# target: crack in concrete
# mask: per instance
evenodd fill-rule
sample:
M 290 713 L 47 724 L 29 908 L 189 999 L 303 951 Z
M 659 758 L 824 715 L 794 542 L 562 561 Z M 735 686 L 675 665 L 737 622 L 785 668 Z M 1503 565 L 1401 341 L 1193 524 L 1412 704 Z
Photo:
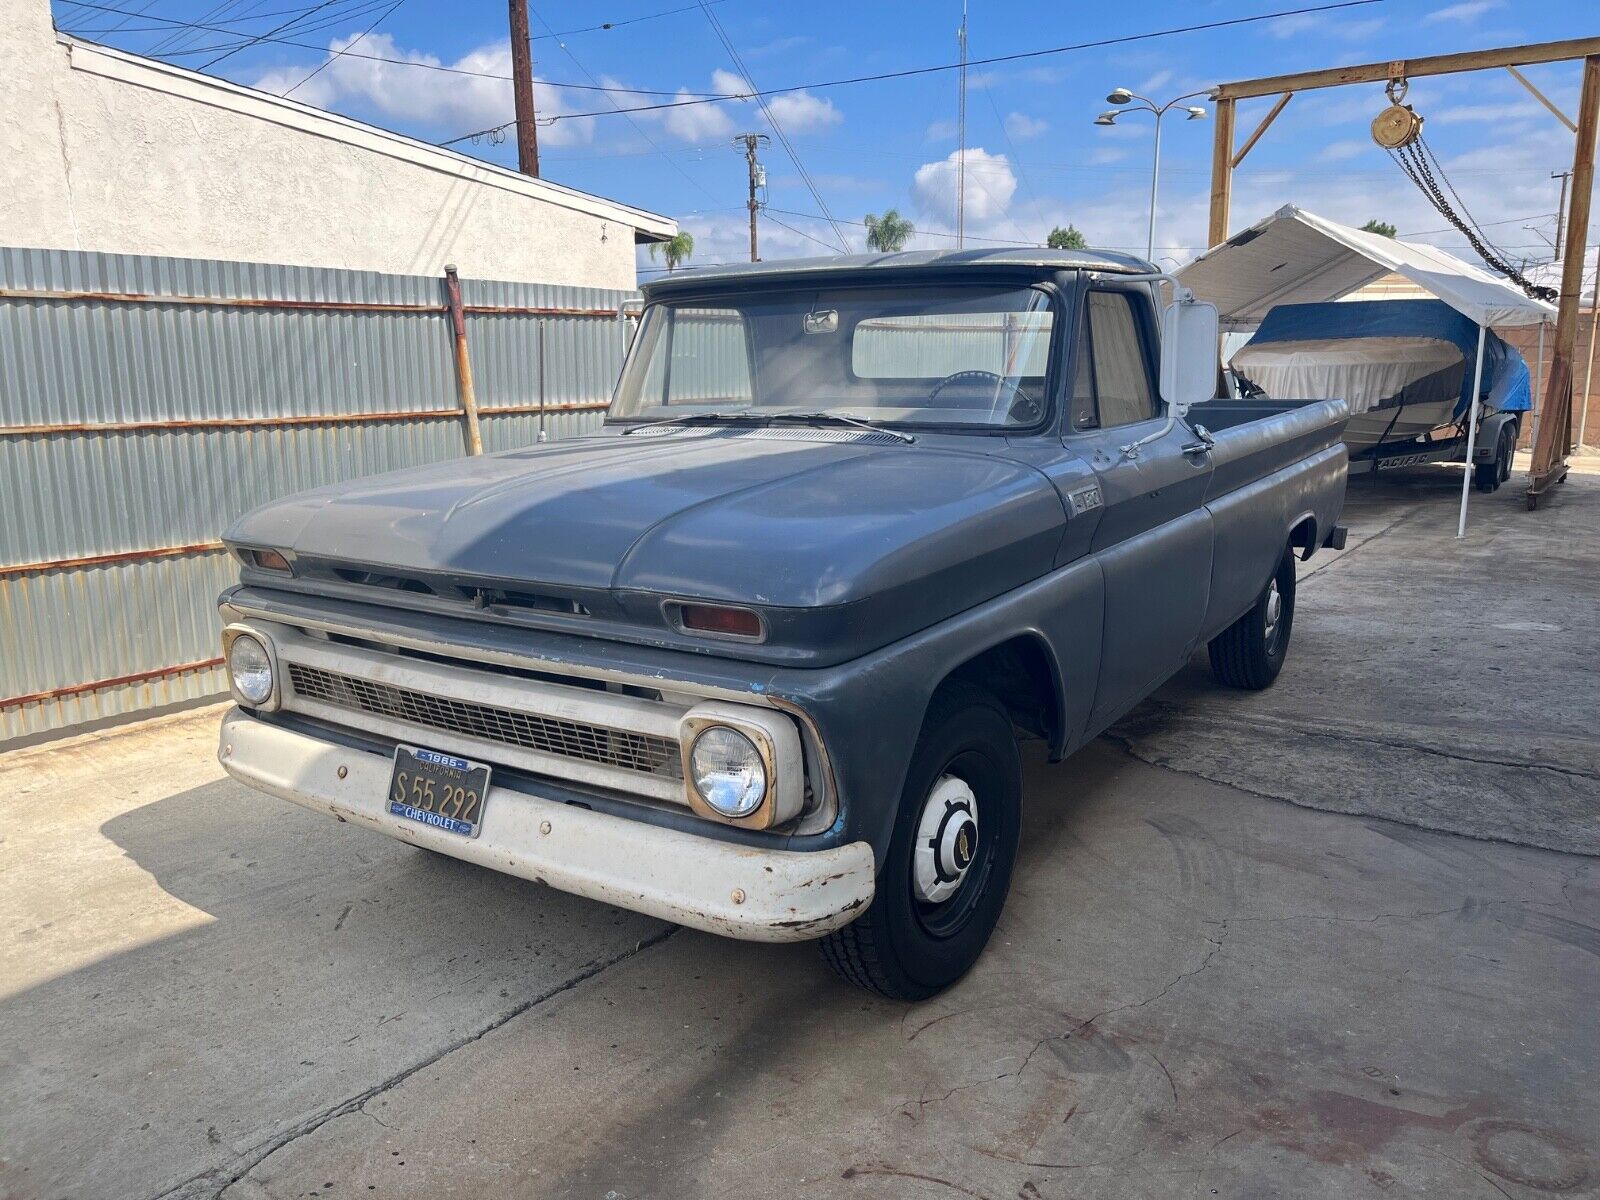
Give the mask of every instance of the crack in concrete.
M 1383 920 L 1416 920 L 1436 916 L 1461 913 L 1478 906 L 1508 905 L 1534 907 L 1557 907 L 1556 901 L 1519 898 L 1474 898 L 1462 904 L 1440 909 L 1415 912 L 1380 913 L 1370 917 L 1361 917 L 1326 914 L 1287 914 L 1276 916 L 1231 916 L 1228 920 L 1237 923 L 1258 923 L 1265 924 L 1298 921 L 1362 924 L 1371 924 Z
M 207 1196 L 218 1200 L 276 1153 L 340 1117 L 358 1112 L 382 1125 L 386 1124 L 363 1107 L 372 1099 L 395 1088 L 416 1073 L 473 1044 L 518 1017 L 671 937 L 680 927 L 672 926 L 639 941 L 635 946 L 609 958 L 592 963 L 567 980 L 509 1009 L 475 1032 L 453 1042 L 427 1058 L 352 1097 L 324 1109 L 238 1155 L 230 1163 L 203 1171 L 158 1194 L 152 1200 L 193 1200 Z
M 1136 746 L 1130 736 L 1116 731 L 1109 731 L 1103 735 L 1135 760 L 1158 769 L 1180 774 L 1261 799 L 1291 804 L 1297 807 L 1338 816 L 1354 816 L 1449 837 L 1458 837 L 1479 842 L 1535 849 L 1550 853 L 1594 858 L 1600 855 L 1579 849 L 1553 847 L 1515 838 L 1404 819 L 1396 815 L 1354 811 L 1305 802 L 1295 796 L 1263 791 L 1235 779 L 1222 777 L 1191 767 L 1181 766 L 1153 757 Z
M 1347 547 L 1344 551 L 1336 552 L 1337 556 L 1320 566 L 1309 571 L 1298 577 L 1296 583 L 1297 587 L 1302 586 L 1311 579 L 1329 570 L 1345 563 L 1358 551 L 1385 536 L 1400 526 L 1414 520 L 1425 510 L 1420 507 L 1399 517 L 1374 533 Z
M 1048 1034 L 1037 1040 L 1017 1069 L 955 1086 L 940 1096 L 918 1098 L 915 1102 L 915 1116 L 907 1110 L 912 1101 L 905 1100 L 897 1101 L 886 1115 L 898 1112 L 919 1123 L 926 1108 L 947 1101 L 955 1094 L 1011 1078 L 1018 1078 L 1026 1071 L 1036 1055 L 1049 1042 L 1059 1039 L 1070 1039 L 1105 1017 L 1121 1012 L 1142 1008 L 1163 998 L 1182 982 L 1199 974 L 1207 969 L 1218 952 L 1222 949 L 1228 922 L 1224 918 L 1218 938 L 1205 937 L 1212 947 L 1197 967 L 1180 974 L 1154 995 L 1142 1000 L 1104 1010 L 1083 1021 L 1064 1034 Z M 1174 1104 L 1179 1103 L 1176 1085 L 1164 1064 L 1155 1058 L 1172 1089 Z
M 1154 996 L 1131 1004 L 1117 1006 L 1098 1013 L 1075 1027 L 1067 1036 L 1074 1036 L 1103 1018 L 1117 1013 L 1143 1008 L 1165 997 L 1172 989 L 1185 980 L 1193 977 L 1208 969 L 1216 955 L 1223 947 L 1223 941 L 1226 937 L 1229 921 L 1233 918 L 1223 918 L 1218 938 L 1205 938 L 1213 945 L 1201 964 L 1192 970 L 1179 975 Z M 1041 1039 L 1040 1045 L 1049 1038 Z
M 1249 722 L 1197 714 L 1192 709 L 1161 705 L 1162 710 L 1194 724 L 1207 725 L 1226 732 L 1258 732 L 1263 724 L 1269 724 L 1281 730 L 1330 741 L 1379 746 L 1471 764 L 1505 767 L 1510 769 L 1547 771 L 1592 782 L 1600 782 L 1600 774 L 1573 768 L 1526 760 L 1472 756 L 1456 752 L 1425 742 L 1368 735 L 1321 726 L 1314 728 L 1257 714 Z M 1152 761 L 1134 751 L 1132 735 L 1113 734 L 1143 761 Z

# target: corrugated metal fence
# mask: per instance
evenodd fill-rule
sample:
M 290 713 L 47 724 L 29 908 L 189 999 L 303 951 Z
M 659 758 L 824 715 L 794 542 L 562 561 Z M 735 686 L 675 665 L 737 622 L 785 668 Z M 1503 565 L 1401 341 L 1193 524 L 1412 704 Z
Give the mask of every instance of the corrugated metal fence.
M 216 538 L 234 516 L 275 496 L 354 476 L 458 456 L 466 442 L 443 279 L 295 267 L 0 248 L 0 748 L 20 737 L 223 692 L 214 598 L 235 573 Z M 616 313 L 632 292 L 462 280 L 467 340 L 486 450 L 585 433 L 599 424 L 620 363 L 628 327 Z

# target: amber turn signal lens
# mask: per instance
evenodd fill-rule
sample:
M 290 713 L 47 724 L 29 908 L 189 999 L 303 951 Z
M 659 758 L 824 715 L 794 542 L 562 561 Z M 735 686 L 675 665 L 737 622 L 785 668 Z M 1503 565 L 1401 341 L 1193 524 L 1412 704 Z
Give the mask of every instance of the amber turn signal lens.
M 709 605 L 684 604 L 679 606 L 680 618 L 683 627 L 687 630 L 753 639 L 759 639 L 764 634 L 759 614 L 748 609 Z
M 291 569 L 285 556 L 276 550 L 266 549 L 247 550 L 248 555 L 254 566 L 260 569 L 275 571 L 287 572 Z

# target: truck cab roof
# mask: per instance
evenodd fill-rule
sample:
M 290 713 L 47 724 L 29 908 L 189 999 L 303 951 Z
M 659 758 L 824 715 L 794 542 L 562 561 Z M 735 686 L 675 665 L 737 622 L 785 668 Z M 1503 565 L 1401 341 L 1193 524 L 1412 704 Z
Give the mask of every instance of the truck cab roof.
M 841 255 L 711 267 L 680 269 L 641 285 L 647 299 L 654 300 L 683 291 L 703 292 L 709 287 L 790 284 L 838 286 L 847 282 L 870 282 L 908 276 L 924 282 L 952 282 L 976 268 L 1030 268 L 1045 272 L 1083 270 L 1122 274 L 1147 274 L 1159 270 L 1140 257 L 1112 252 L 1021 247 L 1008 249 L 911 251 L 888 254 Z

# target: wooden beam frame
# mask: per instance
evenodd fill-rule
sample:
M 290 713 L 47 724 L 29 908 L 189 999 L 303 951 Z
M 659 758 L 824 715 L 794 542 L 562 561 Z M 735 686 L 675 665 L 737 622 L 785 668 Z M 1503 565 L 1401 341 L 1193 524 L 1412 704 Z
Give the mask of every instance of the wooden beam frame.
M 1212 178 L 1208 232 L 1208 247 L 1215 247 L 1227 239 L 1231 205 L 1233 151 L 1236 119 L 1236 102 L 1229 98 L 1218 98 L 1215 103 L 1215 115 Z
M 1585 58 L 1578 113 L 1572 176 L 1572 188 L 1554 347 L 1538 437 L 1535 443 L 1527 497 L 1529 508 L 1536 508 L 1539 497 L 1553 485 L 1565 479 L 1568 472 L 1567 459 L 1572 447 L 1573 364 L 1595 171 L 1596 140 L 1600 130 L 1600 52 Z
M 1233 156 L 1229 165 L 1233 168 L 1237 168 L 1294 96 L 1294 92 L 1285 92 L 1246 140 L 1242 147 Z
M 1522 66 L 1586 58 L 1600 53 L 1600 36 L 1560 41 L 1334 68 L 1221 84 L 1216 93 L 1217 99 L 1239 99 L 1367 82 L 1383 82 L 1399 77 L 1411 79 L 1513 66 Z
M 1572 435 L 1573 365 L 1583 267 L 1595 174 L 1596 135 L 1600 133 L 1600 36 L 1324 69 L 1220 84 L 1213 92 L 1217 117 L 1213 153 L 1208 239 L 1210 248 L 1226 242 L 1229 235 L 1233 170 L 1253 148 L 1294 92 L 1505 68 L 1569 127 L 1574 124 L 1515 68 L 1577 59 L 1584 62 L 1583 83 L 1576 125 L 1571 210 L 1569 215 L 1554 348 L 1539 419 L 1527 496 L 1530 509 L 1548 488 L 1566 478 Z M 1237 154 L 1234 150 L 1237 101 L 1276 94 L 1280 99 Z
M 1532 95 L 1571 132 L 1576 133 L 1577 124 L 1569 117 L 1530 80 L 1514 66 L 1504 68 Z

